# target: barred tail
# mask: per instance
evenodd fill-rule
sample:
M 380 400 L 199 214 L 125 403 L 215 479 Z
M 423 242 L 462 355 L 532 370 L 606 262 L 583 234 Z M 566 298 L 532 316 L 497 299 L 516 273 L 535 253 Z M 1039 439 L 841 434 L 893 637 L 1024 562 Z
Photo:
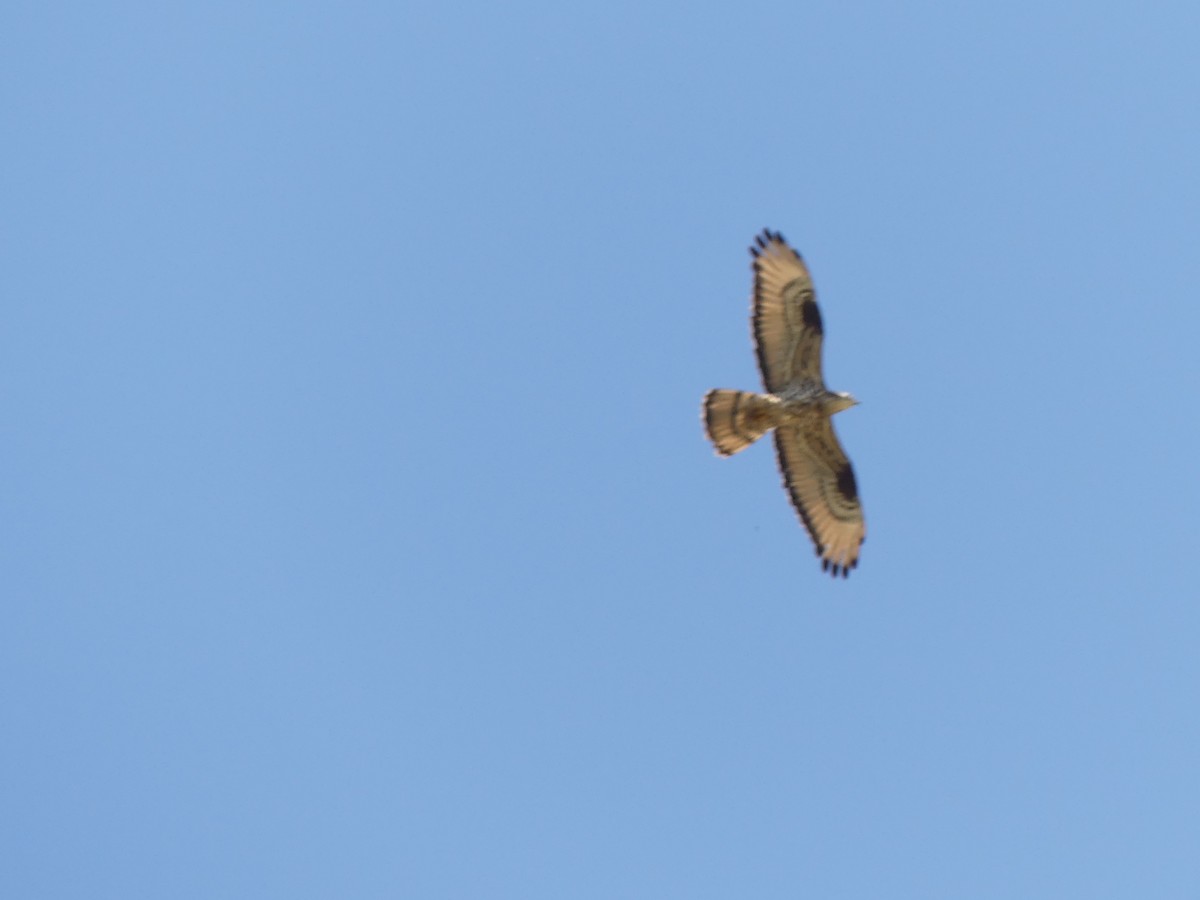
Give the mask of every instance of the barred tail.
M 703 403 L 706 432 L 720 456 L 729 456 L 743 450 L 767 432 L 775 424 L 770 399 L 762 395 L 737 390 L 715 389 L 706 394 Z

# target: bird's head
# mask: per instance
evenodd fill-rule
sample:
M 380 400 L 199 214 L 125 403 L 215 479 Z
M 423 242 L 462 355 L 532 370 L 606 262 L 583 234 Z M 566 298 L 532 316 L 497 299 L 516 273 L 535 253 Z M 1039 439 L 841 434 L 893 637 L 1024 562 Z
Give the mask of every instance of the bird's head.
M 847 409 L 860 403 L 851 394 L 844 392 L 830 392 L 827 397 L 825 403 L 826 410 L 830 415 Z

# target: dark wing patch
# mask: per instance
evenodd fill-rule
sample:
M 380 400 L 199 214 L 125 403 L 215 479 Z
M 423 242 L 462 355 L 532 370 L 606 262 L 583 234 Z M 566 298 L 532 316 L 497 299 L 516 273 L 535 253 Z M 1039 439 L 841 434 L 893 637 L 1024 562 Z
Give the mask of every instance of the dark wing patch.
M 818 335 L 823 335 L 823 323 L 820 311 L 818 306 L 814 299 L 810 296 L 803 301 L 801 308 L 802 319 L 806 327 L 810 329 Z
M 846 500 L 851 501 L 856 501 L 858 497 L 856 479 L 852 467 L 848 461 L 844 467 L 838 472 L 836 484 L 839 491 Z

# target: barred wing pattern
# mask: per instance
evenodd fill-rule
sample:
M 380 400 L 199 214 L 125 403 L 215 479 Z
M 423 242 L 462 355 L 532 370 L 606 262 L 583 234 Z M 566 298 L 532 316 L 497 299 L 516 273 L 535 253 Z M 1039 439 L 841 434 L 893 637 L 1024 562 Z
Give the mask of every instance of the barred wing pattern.
M 823 325 L 810 275 L 800 255 L 787 244 L 780 233 L 764 230 L 752 247 L 754 275 L 753 328 L 760 370 L 767 391 L 777 394 L 800 382 L 810 382 L 823 385 L 821 362 Z
M 824 415 L 807 425 L 782 425 L 775 430 L 776 452 L 785 487 L 801 520 L 812 539 L 825 570 L 844 577 L 858 564 L 860 549 L 865 537 L 865 527 L 853 469 L 834 432 L 830 418 Z

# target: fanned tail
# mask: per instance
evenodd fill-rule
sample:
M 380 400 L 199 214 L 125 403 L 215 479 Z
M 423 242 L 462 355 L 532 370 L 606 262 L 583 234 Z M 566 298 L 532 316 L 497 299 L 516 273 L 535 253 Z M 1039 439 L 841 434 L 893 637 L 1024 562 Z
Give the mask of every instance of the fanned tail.
M 713 389 L 706 394 L 703 402 L 704 420 L 707 435 L 721 456 L 730 456 L 751 445 L 774 426 L 772 399 L 760 394 L 728 389 Z

